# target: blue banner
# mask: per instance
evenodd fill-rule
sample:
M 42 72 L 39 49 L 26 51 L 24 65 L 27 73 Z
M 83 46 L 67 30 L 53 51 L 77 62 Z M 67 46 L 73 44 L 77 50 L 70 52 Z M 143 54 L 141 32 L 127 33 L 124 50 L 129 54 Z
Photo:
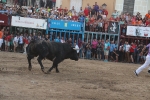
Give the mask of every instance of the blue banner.
M 81 31 L 82 23 L 78 22 L 69 21 L 61 20 L 54 20 L 48 19 L 48 28 L 56 29 L 60 29 L 71 30 Z

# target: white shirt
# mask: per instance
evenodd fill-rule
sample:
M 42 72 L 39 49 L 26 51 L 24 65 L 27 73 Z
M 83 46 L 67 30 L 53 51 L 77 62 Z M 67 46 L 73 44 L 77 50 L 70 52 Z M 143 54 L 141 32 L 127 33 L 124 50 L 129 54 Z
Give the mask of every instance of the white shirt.
M 19 39 L 19 44 L 23 44 L 23 36 L 20 36 Z
M 130 48 L 130 47 L 129 43 L 127 46 L 126 44 L 125 51 L 128 52 Z
M 76 50 L 77 52 L 77 54 L 78 52 L 79 54 L 79 48 L 77 44 L 75 47 L 76 48 L 74 49 L 78 49 L 78 50 Z
M 18 43 L 19 38 L 16 36 L 13 41 L 14 42 Z

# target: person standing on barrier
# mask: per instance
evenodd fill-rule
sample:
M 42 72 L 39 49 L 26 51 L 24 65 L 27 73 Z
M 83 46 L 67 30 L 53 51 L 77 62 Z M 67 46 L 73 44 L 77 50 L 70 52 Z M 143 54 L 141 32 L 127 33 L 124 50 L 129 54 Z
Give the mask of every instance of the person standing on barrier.
M 135 75 L 138 76 L 143 69 L 147 68 L 150 64 L 150 42 L 147 46 L 143 46 L 145 47 L 143 48 L 141 53 L 140 54 L 140 55 L 144 55 L 143 54 L 145 50 L 145 49 L 149 49 L 148 53 L 146 57 L 146 60 L 144 64 L 134 71 Z M 148 73 L 150 73 L 150 67 L 148 70 Z
M 96 1 L 94 6 L 95 14 L 96 15 L 98 15 L 99 7 L 97 4 L 97 3 Z
M 1 47 L 3 42 L 3 36 L 4 32 L 3 34 L 4 30 L 5 29 L 1 29 L 0 34 L 0 49 L 1 51 Z

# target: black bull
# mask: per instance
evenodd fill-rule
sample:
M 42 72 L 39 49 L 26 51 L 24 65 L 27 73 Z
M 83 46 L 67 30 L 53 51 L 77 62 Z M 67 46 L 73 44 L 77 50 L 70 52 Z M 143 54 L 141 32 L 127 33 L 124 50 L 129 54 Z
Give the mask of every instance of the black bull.
M 47 72 L 47 73 L 52 72 L 50 71 L 54 68 L 56 68 L 56 72 L 58 73 L 59 72 L 58 68 L 58 64 L 64 60 L 65 59 L 71 58 L 69 59 L 73 60 L 78 61 L 78 57 L 77 52 L 75 49 L 76 48 L 71 47 L 71 45 L 67 43 L 63 43 L 51 42 L 43 40 L 35 40 L 30 42 L 26 49 L 27 51 L 27 57 L 29 66 L 28 68 L 31 72 L 32 67 L 31 63 L 31 59 L 33 59 L 33 58 L 38 56 L 37 60 L 41 67 L 41 69 L 45 74 L 43 63 L 42 65 L 42 60 L 46 58 L 47 59 L 53 61 L 53 65 L 52 66 Z

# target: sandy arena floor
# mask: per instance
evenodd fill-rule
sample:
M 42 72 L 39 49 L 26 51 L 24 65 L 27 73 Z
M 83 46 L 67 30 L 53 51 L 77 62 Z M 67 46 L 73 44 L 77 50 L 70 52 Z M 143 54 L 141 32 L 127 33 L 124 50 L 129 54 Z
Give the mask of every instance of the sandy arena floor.
M 141 73 L 139 77 L 136 77 L 133 72 L 137 68 L 141 65 L 134 64 L 116 63 L 110 63 L 112 62 L 106 63 L 101 61 L 85 60 L 82 59 L 77 62 L 69 60 L 66 60 L 59 64 L 59 69 L 60 73 L 55 73 L 55 69 L 49 74 L 45 74 L 41 71 L 36 59 L 32 60 L 33 67 L 32 71 L 28 71 L 28 65 L 26 55 L 17 53 L 12 53 L 0 52 L 0 70 L 1 68 L 0 75 L 0 100 L 150 100 L 150 75 L 148 74 L 146 69 Z M 45 67 L 45 71 L 49 69 L 52 63 L 52 62 L 44 59 L 43 63 Z

